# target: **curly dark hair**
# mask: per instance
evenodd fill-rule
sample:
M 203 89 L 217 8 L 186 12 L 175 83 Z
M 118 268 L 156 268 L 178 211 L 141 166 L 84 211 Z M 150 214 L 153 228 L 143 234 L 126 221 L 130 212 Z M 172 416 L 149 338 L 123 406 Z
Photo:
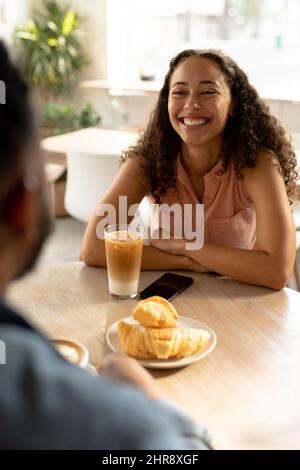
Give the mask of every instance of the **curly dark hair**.
M 223 73 L 234 103 L 234 115 L 228 119 L 224 131 L 224 137 L 222 157 L 223 163 L 221 172 L 225 172 L 231 161 L 238 178 L 242 178 L 241 170 L 255 167 L 258 157 L 258 152 L 262 150 L 271 151 L 277 159 L 284 181 L 288 197 L 291 199 L 295 192 L 298 175 L 296 156 L 291 144 L 291 138 L 277 119 L 271 114 L 267 105 L 258 95 L 257 91 L 249 82 L 247 76 L 232 59 L 218 50 L 199 50 L 189 49 L 181 52 L 171 60 L 169 70 L 165 77 L 164 83 L 159 95 L 158 100 L 147 127 L 141 134 L 137 144 L 124 151 L 122 157 L 122 162 L 133 156 L 140 157 L 142 170 L 146 178 L 150 183 L 150 190 L 156 202 L 160 203 L 160 197 L 165 195 L 170 188 L 176 188 L 176 169 L 174 163 L 180 150 L 181 139 L 172 127 L 168 113 L 168 101 L 170 80 L 174 71 L 178 65 L 191 56 L 204 57 L 215 63 Z

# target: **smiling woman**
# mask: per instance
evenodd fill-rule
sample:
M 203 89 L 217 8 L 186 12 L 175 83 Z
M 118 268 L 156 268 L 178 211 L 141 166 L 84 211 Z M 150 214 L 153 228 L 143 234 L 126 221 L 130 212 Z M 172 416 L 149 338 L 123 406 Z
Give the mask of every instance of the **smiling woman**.
M 204 159 L 202 161 L 190 159 L 186 154 L 189 150 L 190 146 L 199 146 L 207 143 L 207 155 L 209 158 L 209 164 L 213 166 L 219 158 L 222 147 L 223 133 L 229 114 L 232 115 L 233 105 L 230 90 L 223 75 L 217 65 L 213 64 L 210 59 L 195 56 L 191 56 L 184 61 L 174 72 L 170 81 L 170 89 L 168 103 L 168 111 L 172 127 L 182 139 L 182 158 L 185 163 L 185 167 L 189 166 L 189 161 L 196 163 L 198 173 L 203 165 L 203 173 L 207 172 L 207 163 Z M 215 161 L 211 161 L 209 153 L 214 155 Z M 198 200 L 202 199 L 200 194 Z
M 211 50 L 185 50 L 173 58 L 148 126 L 135 146 L 130 147 L 123 155 L 123 168 L 100 203 L 114 205 L 118 214 L 118 195 L 126 196 L 128 205 L 139 203 L 145 195 L 152 202 L 173 207 L 175 203 L 183 207 L 189 205 L 192 209 L 180 222 L 192 232 L 196 233 L 203 229 L 196 226 L 195 212 L 200 203 L 204 205 L 204 243 L 200 250 L 187 249 L 185 239 L 159 239 L 152 237 L 151 246 L 144 247 L 142 269 L 185 269 L 200 272 L 214 271 L 243 282 L 281 289 L 287 283 L 293 268 L 295 257 L 295 231 L 289 201 L 294 195 L 297 176 L 297 163 L 295 154 L 282 126 L 271 114 L 244 73 L 233 60 L 219 51 Z M 103 241 L 97 238 L 95 230 L 100 217 L 94 216 L 90 221 L 84 238 L 82 256 L 85 263 L 106 266 Z M 165 229 L 160 217 L 151 220 L 151 233 Z

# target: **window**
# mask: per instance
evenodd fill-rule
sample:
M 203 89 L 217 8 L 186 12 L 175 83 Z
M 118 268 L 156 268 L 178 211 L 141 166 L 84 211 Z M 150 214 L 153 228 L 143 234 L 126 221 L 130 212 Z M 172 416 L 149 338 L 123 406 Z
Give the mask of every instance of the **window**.
M 3 21 L 3 0 L 0 0 L 0 25 Z
M 166 73 L 170 59 L 181 50 L 188 48 L 219 48 L 233 57 L 249 74 L 251 79 L 262 93 L 271 86 L 283 88 L 283 83 L 296 87 L 300 82 L 300 0 L 211 0 L 207 2 L 196 0 L 153 0 L 149 2 L 138 0 L 109 0 L 107 4 L 108 24 L 108 47 L 107 52 L 108 78 L 115 81 L 126 80 L 137 80 L 143 75 L 154 76 L 156 80 L 161 81 Z

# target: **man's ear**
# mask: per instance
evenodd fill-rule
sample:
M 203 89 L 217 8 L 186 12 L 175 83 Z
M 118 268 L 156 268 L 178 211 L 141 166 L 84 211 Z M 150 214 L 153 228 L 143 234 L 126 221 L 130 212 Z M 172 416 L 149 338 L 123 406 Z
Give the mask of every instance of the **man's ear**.
M 28 233 L 32 233 L 35 228 L 33 224 L 37 195 L 35 191 L 31 191 L 27 189 L 22 181 L 20 181 L 15 186 L 5 201 L 5 209 L 4 218 L 7 228 L 15 234 L 18 235 L 24 235 L 28 237 Z

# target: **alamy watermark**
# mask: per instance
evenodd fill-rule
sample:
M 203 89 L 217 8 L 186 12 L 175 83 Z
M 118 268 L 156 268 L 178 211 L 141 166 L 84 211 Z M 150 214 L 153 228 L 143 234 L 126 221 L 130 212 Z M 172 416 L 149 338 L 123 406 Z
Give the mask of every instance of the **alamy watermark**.
M 149 209 L 146 217 L 138 213 L 139 204 L 133 204 L 128 209 L 127 196 L 119 196 L 119 224 L 127 224 L 128 217 L 135 217 L 129 226 L 133 230 L 141 225 L 144 230 L 146 240 L 156 239 L 163 239 L 165 240 L 173 238 L 178 240 L 182 239 L 186 239 L 185 250 L 198 250 L 202 248 L 204 241 L 204 204 L 183 204 L 175 203 L 171 205 L 165 204 L 149 204 Z M 99 239 L 104 239 L 104 230 L 107 225 L 115 225 L 117 219 L 115 206 L 109 203 L 102 203 L 97 206 L 96 211 L 96 216 L 102 217 L 96 227 L 96 234 Z
M 6 345 L 4 341 L 0 340 L 0 365 L 5 365 L 6 363 Z
M 0 104 L 6 104 L 6 86 L 4 81 L 0 80 Z

